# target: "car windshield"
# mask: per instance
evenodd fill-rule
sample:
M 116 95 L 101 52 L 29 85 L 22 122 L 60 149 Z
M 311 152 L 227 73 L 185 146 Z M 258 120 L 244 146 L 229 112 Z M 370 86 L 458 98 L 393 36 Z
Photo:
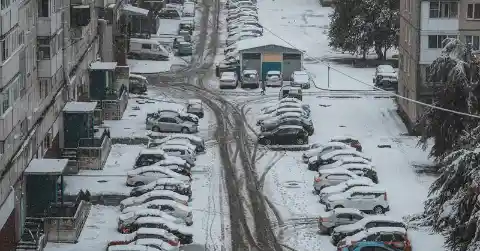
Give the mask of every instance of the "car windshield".
M 278 74 L 267 74 L 267 77 L 270 79 L 279 79 L 280 77 L 280 75 Z

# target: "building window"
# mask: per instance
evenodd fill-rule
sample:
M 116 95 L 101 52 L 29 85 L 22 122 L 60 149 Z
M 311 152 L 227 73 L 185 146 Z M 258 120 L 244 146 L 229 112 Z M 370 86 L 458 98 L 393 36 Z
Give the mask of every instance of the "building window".
M 2 52 L 2 62 L 4 62 L 8 57 L 8 53 L 7 42 L 6 40 L 2 40 L 1 42 Z
M 467 19 L 480 19 L 480 4 L 468 4 L 467 7 Z
M 40 99 L 42 99 L 46 98 L 51 90 L 50 89 L 49 84 L 49 80 L 47 79 L 41 79 L 39 80 L 40 86 Z
M 17 41 L 19 46 L 24 44 L 24 33 L 22 30 L 18 35 L 18 39 Z
M 41 60 L 46 60 L 50 59 L 50 41 L 48 37 L 39 37 L 37 38 L 38 54 L 38 58 Z
M 456 2 L 430 2 L 430 8 L 429 13 L 430 13 L 429 17 L 432 18 L 457 18 L 458 16 L 458 3 Z
M 455 35 L 429 35 L 428 38 L 428 48 L 431 49 L 440 49 L 444 47 L 448 42 L 447 38 L 457 38 L 457 36 Z
M 465 36 L 465 41 L 467 44 L 471 44 L 472 48 L 472 50 L 480 50 L 480 36 Z
M 41 17 L 49 17 L 49 0 L 38 0 L 38 16 Z

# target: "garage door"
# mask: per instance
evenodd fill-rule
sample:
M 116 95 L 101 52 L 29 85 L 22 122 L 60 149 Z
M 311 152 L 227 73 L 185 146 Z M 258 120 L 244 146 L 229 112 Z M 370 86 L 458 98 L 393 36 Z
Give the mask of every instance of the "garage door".
M 279 53 L 273 54 L 274 53 L 270 54 L 266 53 L 264 55 L 263 53 L 262 64 L 262 80 L 265 80 L 268 71 L 282 71 L 282 54 L 277 54 Z
M 284 80 L 289 81 L 290 81 L 290 77 L 293 72 L 295 71 L 302 70 L 302 59 L 301 54 L 285 53 L 283 55 L 283 74 Z

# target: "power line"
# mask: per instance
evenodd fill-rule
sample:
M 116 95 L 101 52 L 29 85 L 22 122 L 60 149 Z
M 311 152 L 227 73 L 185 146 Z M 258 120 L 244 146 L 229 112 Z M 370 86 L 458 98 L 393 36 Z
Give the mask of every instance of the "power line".
M 373 88 L 373 89 L 391 94 L 391 95 L 404 100 L 420 105 L 443 111 L 448 112 L 459 115 L 473 118 L 480 119 L 480 115 L 476 115 L 458 111 L 440 107 L 403 96 L 398 94 L 375 86 L 350 75 L 330 66 L 331 65 L 327 64 L 322 60 L 318 60 L 321 64 L 325 65 L 330 68 L 330 69 L 347 77 L 360 83 Z M 274 36 L 296 49 L 304 52 L 304 54 L 310 57 L 306 52 L 307 51 L 302 50 L 297 47 L 276 34 L 268 28 L 262 25 L 262 27 Z M 239 8 L 241 8 L 235 2 L 230 2 Z M 314 58 L 316 57 L 311 57 Z

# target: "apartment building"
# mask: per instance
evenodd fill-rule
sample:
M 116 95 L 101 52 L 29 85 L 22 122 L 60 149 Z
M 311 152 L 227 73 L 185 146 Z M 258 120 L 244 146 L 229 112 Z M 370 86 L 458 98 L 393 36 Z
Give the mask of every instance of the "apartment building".
M 480 0 L 470 0 L 430 1 L 424 0 L 420 1 L 412 0 L 401 0 L 400 5 L 400 31 L 399 52 L 400 56 L 399 77 L 399 95 L 429 103 L 432 100 L 433 88 L 437 83 L 426 83 L 426 76 L 429 66 L 440 54 L 446 38 L 457 38 L 467 43 L 471 43 L 474 50 L 478 50 L 480 46 Z M 399 100 L 399 107 L 411 127 L 419 119 L 423 111 L 423 107 L 405 100 Z
M 88 65 L 96 60 L 98 51 L 97 22 L 93 0 L 0 0 L 0 147 L 0 250 L 11 250 L 22 235 L 25 217 L 25 180 L 22 175 L 32 158 L 42 158 L 50 151 L 50 157 L 59 157 L 59 153 L 62 123 L 61 112 L 67 101 L 76 100 L 80 95 L 88 90 Z

